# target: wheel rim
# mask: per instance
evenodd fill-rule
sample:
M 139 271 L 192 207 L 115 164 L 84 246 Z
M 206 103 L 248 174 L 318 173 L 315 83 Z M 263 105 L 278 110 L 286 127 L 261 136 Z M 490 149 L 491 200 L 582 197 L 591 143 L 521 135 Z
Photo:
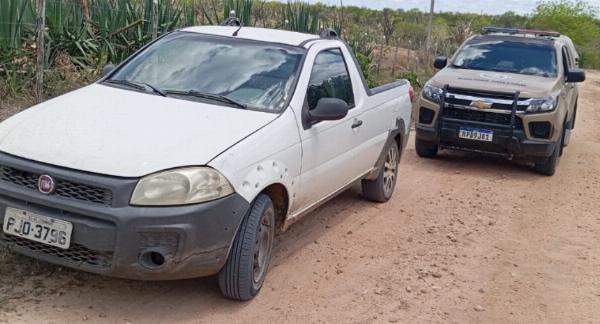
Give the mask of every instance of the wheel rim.
M 272 214 L 272 210 L 267 210 L 262 216 L 258 230 L 254 249 L 253 278 L 255 288 L 259 288 L 262 283 L 265 274 L 268 267 L 272 247 L 273 231 L 270 214 Z
M 384 164 L 383 177 L 384 193 L 389 197 L 393 191 L 396 179 L 398 163 L 398 152 L 395 147 L 391 147 L 387 154 L 386 159 Z

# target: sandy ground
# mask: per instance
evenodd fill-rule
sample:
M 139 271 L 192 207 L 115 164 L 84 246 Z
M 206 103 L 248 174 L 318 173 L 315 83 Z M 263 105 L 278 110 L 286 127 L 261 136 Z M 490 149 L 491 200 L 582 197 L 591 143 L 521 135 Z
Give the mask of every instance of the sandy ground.
M 137 282 L 105 278 L 33 262 L 28 258 L 0 252 L 0 322 L 21 323 L 76 323 L 171 323 L 175 322 L 206 323 L 288 322 L 359 323 L 598 323 L 600 319 L 600 178 L 600 73 L 593 72 L 583 87 L 576 131 L 554 178 L 540 176 L 521 164 L 462 153 L 443 152 L 437 160 L 418 159 L 411 142 L 402 162 L 400 180 L 395 196 L 388 204 L 379 205 L 364 201 L 355 187 L 308 216 L 278 238 L 272 267 L 262 292 L 254 301 L 246 303 L 234 302 L 223 299 L 213 278 L 172 282 Z

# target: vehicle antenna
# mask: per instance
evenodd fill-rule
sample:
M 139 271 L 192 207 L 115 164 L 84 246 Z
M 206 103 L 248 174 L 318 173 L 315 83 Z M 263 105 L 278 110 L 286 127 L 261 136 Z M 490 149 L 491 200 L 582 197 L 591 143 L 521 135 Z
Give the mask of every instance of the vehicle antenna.
M 224 26 L 233 26 L 233 27 L 237 26 L 239 28 L 231 35 L 234 36 L 238 36 L 238 34 L 242 27 L 242 23 L 236 15 L 236 11 L 235 10 L 231 10 L 229 16 L 222 24 Z

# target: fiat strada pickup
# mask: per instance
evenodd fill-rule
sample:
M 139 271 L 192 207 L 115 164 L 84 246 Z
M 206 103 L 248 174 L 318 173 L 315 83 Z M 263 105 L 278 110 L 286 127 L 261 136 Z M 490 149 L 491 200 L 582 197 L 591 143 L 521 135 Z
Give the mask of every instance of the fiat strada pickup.
M 259 292 L 266 276 L 276 230 L 283 230 L 312 210 L 358 181 L 365 199 L 381 203 L 391 199 L 398 176 L 398 165 L 409 136 L 413 90 L 405 80 L 369 89 L 349 47 L 330 30 L 318 35 L 236 26 L 206 26 L 181 29 L 156 39 L 117 66 L 107 66 L 98 82 L 27 109 L 0 124 L 0 244 L 22 254 L 56 264 L 104 275 L 143 280 L 165 280 L 217 275 L 222 294 L 232 299 L 249 300 Z

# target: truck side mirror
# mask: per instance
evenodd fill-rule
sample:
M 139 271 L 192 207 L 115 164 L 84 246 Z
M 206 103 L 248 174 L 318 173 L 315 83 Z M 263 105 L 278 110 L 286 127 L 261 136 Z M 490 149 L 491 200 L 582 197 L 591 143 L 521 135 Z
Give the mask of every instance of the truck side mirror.
M 586 79 L 586 74 L 584 70 L 580 69 L 572 69 L 567 72 L 566 78 L 566 82 L 571 83 L 577 83 L 584 82 Z
M 436 57 L 433 64 L 436 69 L 442 69 L 446 67 L 448 61 L 447 57 L 441 56 L 437 57 Z
M 111 73 L 115 68 L 116 66 L 113 64 L 106 64 L 102 69 L 102 77 L 104 77 Z
M 323 121 L 339 120 L 343 118 L 348 114 L 349 108 L 348 104 L 344 101 L 340 99 L 336 98 L 321 98 L 314 109 L 309 111 L 310 120 L 314 122 Z

